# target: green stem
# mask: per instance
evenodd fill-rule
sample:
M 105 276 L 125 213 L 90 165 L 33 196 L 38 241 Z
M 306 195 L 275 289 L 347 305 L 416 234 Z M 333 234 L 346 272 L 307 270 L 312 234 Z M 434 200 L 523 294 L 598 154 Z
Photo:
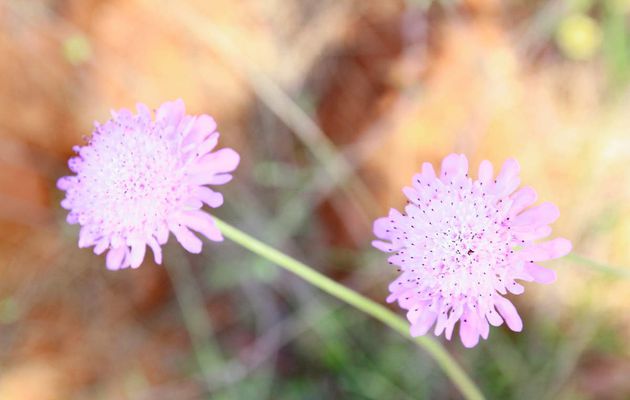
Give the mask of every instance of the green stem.
M 570 253 L 564 258 L 575 263 L 584 265 L 594 270 L 613 277 L 622 278 L 630 278 L 630 270 L 626 268 L 611 266 L 607 264 L 595 261 L 582 256 L 575 253 Z
M 428 352 L 459 389 L 466 399 L 484 399 L 483 395 L 473 382 L 451 356 L 436 340 L 425 336 L 414 338 L 410 336 L 408 323 L 402 318 L 380 304 L 373 301 L 321 274 L 305 264 L 273 248 L 215 217 L 216 224 L 225 236 L 241 246 L 297 275 L 318 288 L 375 318 L 407 338 L 414 341 Z

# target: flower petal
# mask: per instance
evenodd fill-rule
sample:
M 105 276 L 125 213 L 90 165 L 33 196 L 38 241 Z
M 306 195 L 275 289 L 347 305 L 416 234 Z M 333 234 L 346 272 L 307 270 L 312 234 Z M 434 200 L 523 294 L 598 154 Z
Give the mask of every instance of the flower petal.
M 503 322 L 503 320 L 499 314 L 495 309 L 494 305 L 491 305 L 485 315 L 486 318 L 489 323 L 494 326 L 500 326 Z
M 76 184 L 77 179 L 76 176 L 66 176 L 59 178 L 56 185 L 58 189 L 65 191 L 69 189 L 71 187 Z
M 519 213 L 527 207 L 528 207 L 536 201 L 537 195 L 533 188 L 529 187 L 523 187 L 513 194 L 511 197 L 513 201 L 509 216 L 511 217 Z
M 519 240 L 531 241 L 540 239 L 544 238 L 548 236 L 553 232 L 550 226 L 540 226 L 535 228 L 525 227 L 517 227 L 511 230 L 515 237 Z
M 434 313 L 428 310 L 424 310 L 419 316 L 416 321 L 412 321 L 410 329 L 410 333 L 412 337 L 416 337 L 420 336 L 425 335 L 437 319 L 437 314 Z
M 510 293 L 518 295 L 523 293 L 524 291 L 524 287 L 518 283 L 516 282 L 511 282 L 511 283 L 507 285 L 507 289 Z
M 204 186 L 200 186 L 196 188 L 196 194 L 200 199 L 210 207 L 215 208 L 221 206 L 223 203 L 224 199 L 222 194 Z
M 217 242 L 223 241 L 222 235 L 211 216 L 205 212 L 201 211 L 191 211 L 189 212 L 181 213 L 177 218 L 177 220 L 192 229 L 204 235 L 210 240 Z
M 542 284 L 549 284 L 555 282 L 557 278 L 557 275 L 555 271 L 543 267 L 533 263 L 526 263 L 525 268 L 528 274 L 531 275 L 534 280 L 535 281 Z
M 93 250 L 96 255 L 99 255 L 103 253 L 109 246 L 109 239 L 105 237 L 97 241 Z
M 508 326 L 512 331 L 519 332 L 523 329 L 523 324 L 521 319 L 516 309 L 512 303 L 507 299 L 501 296 L 497 296 L 495 299 L 495 305 L 497 309 L 505 321 Z
M 79 248 L 84 248 L 89 247 L 95 244 L 97 239 L 99 239 L 93 230 L 92 226 L 83 226 L 80 230 L 79 235 L 79 239 L 78 244 Z
M 522 226 L 540 226 L 549 224 L 553 222 L 559 217 L 560 213 L 558 209 L 554 204 L 547 202 L 522 212 L 512 220 L 511 225 L 515 227 Z
M 403 192 L 405 195 L 412 203 L 419 204 L 423 201 L 420 195 L 414 188 L 410 187 L 403 187 Z
M 460 329 L 459 327 L 460 338 L 464 346 L 468 348 L 471 348 L 478 344 L 480 334 L 475 320 L 471 316 L 470 314 L 464 314 L 460 320 Z
M 202 241 L 197 237 L 187 228 L 180 224 L 174 223 L 169 225 L 170 229 L 176 237 L 178 241 L 185 249 L 191 253 L 198 254 L 202 251 Z
M 497 177 L 497 182 L 507 182 L 512 180 L 518 177 L 520 170 L 520 165 L 515 159 L 511 158 L 505 161 L 499 174 Z
M 487 160 L 484 160 L 480 163 L 478 175 L 478 180 L 485 186 L 486 186 L 491 182 L 493 181 L 493 167 L 491 163 Z
M 106 256 L 106 265 L 109 270 L 117 270 L 122 268 L 124 260 L 128 250 L 127 246 L 122 246 L 114 249 L 110 249 Z
M 457 154 L 453 153 L 444 158 L 442 162 L 441 169 L 441 174 L 440 179 L 445 183 L 450 183 L 454 179 L 460 177 L 464 177 L 468 172 L 468 161 L 465 155 L 461 154 Z
M 486 319 L 484 318 L 479 318 L 477 321 L 479 333 L 483 339 L 487 339 L 489 335 L 489 325 Z
M 166 125 L 173 126 L 177 126 L 185 114 L 185 107 L 184 103 L 181 99 L 177 99 L 177 100 L 165 103 L 160 106 L 156 113 L 156 121 L 165 121 Z
M 206 174 L 215 174 L 231 172 L 235 170 L 239 163 L 240 157 L 237 152 L 230 148 L 225 148 L 206 155 L 197 160 L 189 169 L 191 174 L 195 174 L 199 173 Z
M 382 241 L 378 240 L 373 240 L 371 243 L 373 247 L 377 249 L 387 253 L 392 252 L 396 250 L 393 245 L 392 243 Z
M 189 144 L 194 144 L 199 143 L 203 141 L 207 138 L 216 130 L 217 126 L 216 122 L 213 118 L 208 115 L 201 115 L 195 118 L 192 122 L 191 120 L 192 125 L 189 131 L 187 132 L 182 144 L 185 146 Z M 212 150 L 216 144 L 218 139 L 218 134 L 213 137 L 214 144 L 208 151 Z
M 154 255 L 154 260 L 156 264 L 161 264 L 162 262 L 162 251 L 161 247 L 157 241 L 154 237 L 150 237 L 147 242 L 147 243 L 151 249 Z
M 460 305 L 451 310 L 448 319 L 446 323 L 445 331 L 445 335 L 446 339 L 450 340 L 454 329 L 454 327 L 459 320 L 463 313 L 463 307 L 464 306 Z
M 128 264 L 132 268 L 138 268 L 142 263 L 144 259 L 146 252 L 146 244 L 143 240 L 137 239 L 133 239 L 130 243 L 131 250 Z
M 390 237 L 389 228 L 390 230 L 390 223 L 388 217 L 383 217 L 375 220 L 373 224 L 373 231 L 376 237 L 382 239 L 388 240 Z
M 518 252 L 520 259 L 527 261 L 542 261 L 559 258 L 564 256 L 570 252 L 572 248 L 571 242 L 563 238 L 556 238 L 546 242 L 538 243 L 525 248 Z
M 197 147 L 196 152 L 197 157 L 203 156 L 211 152 L 217 145 L 220 134 L 217 131 L 209 136 Z

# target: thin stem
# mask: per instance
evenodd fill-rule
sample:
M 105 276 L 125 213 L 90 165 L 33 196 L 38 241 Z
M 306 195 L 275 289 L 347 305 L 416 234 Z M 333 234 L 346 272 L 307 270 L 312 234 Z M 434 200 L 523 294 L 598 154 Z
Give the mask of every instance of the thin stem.
M 630 278 L 630 270 L 627 268 L 616 267 L 589 259 L 575 253 L 571 253 L 567 255 L 566 254 L 565 259 L 573 262 L 579 264 L 584 265 L 594 270 L 610 276 L 621 278 Z
M 484 399 L 483 395 L 473 382 L 456 362 L 437 341 L 429 337 L 412 338 L 409 333 L 409 327 L 406 321 L 382 305 L 371 300 L 325 276 L 303 263 L 273 248 L 232 226 L 220 220 L 215 217 L 216 224 L 224 235 L 231 240 L 258 255 L 276 264 L 297 275 L 320 289 L 377 319 L 407 338 L 414 341 L 428 352 L 459 389 L 466 399 Z

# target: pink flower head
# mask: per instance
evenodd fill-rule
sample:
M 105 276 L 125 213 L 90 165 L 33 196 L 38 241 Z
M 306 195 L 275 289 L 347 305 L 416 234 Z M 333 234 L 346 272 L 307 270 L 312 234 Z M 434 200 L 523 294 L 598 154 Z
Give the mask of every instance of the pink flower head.
M 76 174 L 60 178 L 56 186 L 67 193 L 60 205 L 69 211 L 67 222 L 80 225 L 79 247 L 93 247 L 96 255 L 107 251 L 106 264 L 108 269 L 137 268 L 143 261 L 147 245 L 152 249 L 156 263 L 162 263 L 161 245 L 166 243 L 171 231 L 185 249 L 193 253 L 201 252 L 202 242 L 190 229 L 198 232 L 213 241 L 223 241 L 222 235 L 209 214 L 201 210 L 203 203 L 214 208 L 223 204 L 223 196 L 204 185 L 219 185 L 229 182 L 239 162 L 239 156 L 234 150 L 226 148 L 213 152 L 219 138 L 214 119 L 207 115 L 193 116 L 186 115 L 183 100 L 178 100 L 160 105 L 153 120 L 151 111 L 143 104 L 137 104 L 137 115 L 126 109 L 112 112 L 112 118 L 103 125 L 95 124 L 95 129 L 87 145 L 73 147 L 77 155 L 69 160 L 69 167 Z
M 423 163 L 422 173 L 414 175 L 413 186 L 404 188 L 403 192 L 409 200 L 404 215 L 392 208 L 388 217 L 377 219 L 374 224 L 374 233 L 380 239 L 373 242 L 375 247 L 385 252 L 394 253 L 388 260 L 399 267 L 399 276 L 389 287 L 388 302 L 398 301 L 399 305 L 406 310 L 412 336 L 425 335 L 434 324 L 436 336 L 443 334 L 450 340 L 455 324 L 459 321 L 459 335 L 465 347 L 474 347 L 481 337 L 487 339 L 490 325 L 498 326 L 505 322 L 512 331 L 522 331 L 522 321 L 515 307 L 504 295 L 523 293 L 524 289 L 516 280 L 552 283 L 556 278 L 555 272 L 540 266 L 537 262 L 562 257 L 571 251 L 571 244 L 567 239 L 559 238 L 543 242 L 535 242 L 550 235 L 552 229 L 547 225 L 558 219 L 559 211 L 555 205 L 547 202 L 528 209 L 536 200 L 536 194 L 532 188 L 524 187 L 514 192 L 520 184 L 518 163 L 513 158 L 506 161 L 497 177 L 493 178 L 493 168 L 490 162 L 484 160 L 479 167 L 478 179 L 474 181 L 468 176 L 468 160 L 464 155 L 452 154 L 444 159 L 438 177 L 430 163 Z

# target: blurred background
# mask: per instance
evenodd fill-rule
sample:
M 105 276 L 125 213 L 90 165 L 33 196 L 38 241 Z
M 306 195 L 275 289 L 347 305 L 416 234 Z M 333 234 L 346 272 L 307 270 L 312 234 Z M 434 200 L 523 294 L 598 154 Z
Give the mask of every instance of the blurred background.
M 527 1 L 523 0 L 364 1 L 356 0 L 0 0 L 0 400 L 112 399 L 396 399 L 459 398 L 459 394 L 428 355 L 406 339 L 231 243 L 205 243 L 203 255 L 194 256 L 168 245 L 165 266 L 154 266 L 149 256 L 140 269 L 111 273 L 90 250 L 77 248 L 77 228 L 66 224 L 55 179 L 70 172 L 65 165 L 73 144 L 81 144 L 95 120 L 106 121 L 110 108 L 133 107 L 137 101 L 155 107 L 167 100 L 183 97 L 190 113 L 211 113 L 219 122 L 221 145 L 236 148 L 243 156 L 233 182 L 221 188 L 227 201 L 215 214 L 383 304 L 389 282 L 396 274 L 383 255 L 370 248 L 372 220 L 405 203 L 401 190 L 424 161 L 436 162 L 452 151 L 467 153 L 475 169 L 484 157 L 497 164 L 512 156 L 520 160 L 523 182 L 536 188 L 541 200 L 555 202 L 562 212 L 553 233 L 573 240 L 575 254 L 547 265 L 558 271 L 558 283 L 548 286 L 526 284 L 526 294 L 515 298 L 526 326 L 517 336 L 503 327 L 491 330 L 489 339 L 470 351 L 457 342 L 445 344 L 490 399 L 630 399 L 630 0 Z

